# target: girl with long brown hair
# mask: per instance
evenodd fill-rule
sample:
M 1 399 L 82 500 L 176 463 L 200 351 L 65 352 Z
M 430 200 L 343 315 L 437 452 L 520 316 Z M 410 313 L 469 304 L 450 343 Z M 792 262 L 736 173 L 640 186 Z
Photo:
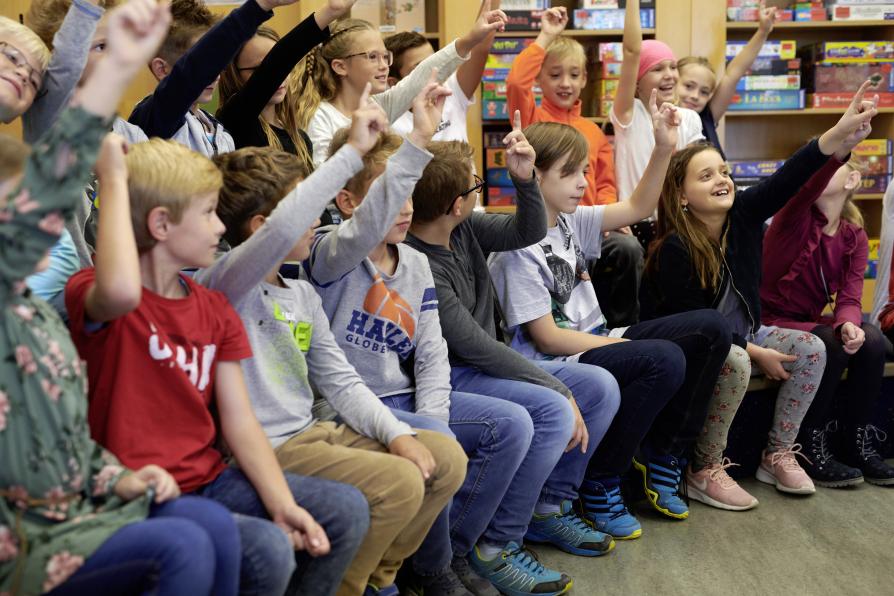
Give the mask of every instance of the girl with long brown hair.
M 847 158 L 852 148 L 870 132 L 869 120 L 877 113 L 876 103 L 862 100 L 869 82 L 861 86 L 848 110 L 833 127 L 795 153 L 774 175 L 764 182 L 737 194 L 727 165 L 716 148 L 706 144 L 690 147 L 674 155 L 663 189 L 658 211 L 658 237 L 649 254 L 640 297 L 644 319 L 705 307 L 717 309 L 726 316 L 733 331 L 734 344 L 720 379 L 687 476 L 690 494 L 701 501 L 709 479 L 723 475 L 730 463 L 721 459 L 732 417 L 746 390 L 752 362 L 769 378 L 783 381 L 777 400 L 774 424 L 756 477 L 787 493 L 808 494 L 815 492 L 813 483 L 794 457 L 801 452 L 795 441 L 802 420 L 818 388 L 825 363 L 825 347 L 819 338 L 808 332 L 761 325 L 759 291 L 763 222 L 781 209 L 816 172 L 824 169 L 832 155 L 839 166 Z

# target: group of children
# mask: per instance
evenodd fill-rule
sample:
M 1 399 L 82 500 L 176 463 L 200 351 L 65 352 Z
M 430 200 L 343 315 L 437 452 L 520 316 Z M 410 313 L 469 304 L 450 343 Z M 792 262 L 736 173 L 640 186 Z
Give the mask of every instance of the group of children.
M 495 0 L 485 0 L 469 33 L 436 52 L 418 33 L 383 37 L 367 22 L 345 18 L 354 0 L 331 0 L 282 37 L 262 25 L 285 0 L 249 0 L 218 21 L 200 1 L 33 0 L 26 26 L 0 18 L 0 120 L 22 119 L 26 144 L 5 137 L 0 145 L 0 264 L 4 326 L 0 380 L 0 593 L 318 594 L 557 595 L 572 589 L 571 577 L 541 564 L 525 544 L 547 543 L 574 555 L 597 557 L 644 531 L 625 503 L 621 480 L 634 467 L 650 505 L 673 520 L 689 517 L 688 496 L 721 509 L 748 510 L 758 503 L 727 474 L 726 437 L 754 367 L 782 384 L 757 478 L 791 494 L 866 481 L 894 485 L 894 470 L 876 452 L 883 433 L 872 424 L 886 355 L 882 331 L 862 319 L 859 297 L 868 241 L 851 198 L 861 175 L 849 152 L 869 134 L 877 103 L 864 83 L 837 124 L 799 150 L 767 181 L 737 194 L 713 127 L 772 27 L 775 9 L 763 9 L 759 30 L 717 85 L 707 61 L 675 58 L 665 43 L 641 40 L 638 0 L 628 0 L 621 82 L 612 112 L 616 147 L 580 112 L 587 62 L 581 45 L 561 34 L 569 18 L 562 7 L 547 10 L 537 40 L 519 56 L 507 81 L 513 130 L 504 138 L 509 171 L 518 197 L 514 216 L 476 211 L 484 187 L 465 136 L 465 119 L 496 31 L 507 21 Z M 135 73 L 148 64 L 159 85 L 123 120 L 114 113 Z M 835 403 L 843 369 L 849 370 L 851 400 Z M 220 106 L 215 116 L 201 108 L 219 85 Z M 845 439 L 838 454 L 831 447 L 838 420 Z

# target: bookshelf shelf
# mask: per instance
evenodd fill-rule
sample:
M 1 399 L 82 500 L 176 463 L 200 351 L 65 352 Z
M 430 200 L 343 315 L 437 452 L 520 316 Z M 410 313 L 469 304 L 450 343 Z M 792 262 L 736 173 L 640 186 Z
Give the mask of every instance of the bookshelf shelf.
M 808 116 L 831 115 L 840 115 L 844 113 L 845 108 L 807 108 L 798 110 L 770 110 L 764 111 L 760 110 L 748 111 L 728 111 L 725 116 L 734 118 L 743 117 L 787 116 Z M 894 114 L 894 108 L 878 108 L 879 115 L 886 114 Z
M 894 27 L 894 20 L 849 20 L 847 21 L 805 21 L 795 22 L 789 21 L 776 23 L 773 30 L 803 30 L 828 29 L 878 27 Z M 727 30 L 757 30 L 758 22 L 727 22 L 726 25 Z
M 585 38 L 621 37 L 624 31 L 620 29 L 588 30 L 577 30 L 571 29 L 566 31 L 562 34 L 572 37 Z M 518 31 L 510 31 L 500 32 L 495 35 L 498 37 L 536 37 L 540 31 L 532 30 L 520 30 Z M 643 35 L 649 35 L 654 36 L 655 32 L 655 28 L 642 28 Z

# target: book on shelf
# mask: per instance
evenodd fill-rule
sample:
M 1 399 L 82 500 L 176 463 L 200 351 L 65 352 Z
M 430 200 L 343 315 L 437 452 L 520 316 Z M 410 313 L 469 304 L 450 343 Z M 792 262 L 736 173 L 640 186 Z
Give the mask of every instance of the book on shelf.
M 776 90 L 797 90 L 801 88 L 801 78 L 800 74 L 788 74 L 786 75 L 747 75 L 742 77 L 737 81 L 736 90 L 741 91 Z
M 846 109 L 854 97 L 855 89 L 847 92 L 833 93 L 812 93 L 807 95 L 807 105 L 812 108 L 837 108 Z M 879 99 L 878 108 L 894 108 L 894 93 L 877 93 Z
M 762 57 L 758 57 L 753 63 L 750 69 L 746 72 L 746 76 L 759 75 L 757 76 L 800 75 L 802 63 L 799 58 L 787 59 L 781 59 Z
M 872 3 L 858 4 L 842 4 L 839 2 L 831 8 L 832 20 L 837 21 L 860 20 L 890 20 L 894 19 L 894 3 L 878 4 Z
M 728 162 L 731 169 L 731 175 L 738 180 L 740 178 L 761 178 L 770 176 L 778 170 L 783 164 L 785 160 L 732 160 Z
M 805 93 L 803 89 L 797 90 L 744 91 L 735 93 L 732 102 L 729 106 L 728 111 L 740 111 L 763 110 L 767 111 L 776 110 L 790 110 L 803 109 L 805 105 Z
M 794 59 L 796 56 L 797 43 L 793 40 L 769 40 L 763 44 L 758 57 L 778 59 Z M 746 45 L 748 41 L 740 40 L 728 40 L 726 43 L 725 54 L 727 61 L 737 56 Z
M 890 62 L 880 63 L 854 63 L 850 64 L 830 63 L 808 63 L 805 68 L 805 77 L 807 81 L 809 90 L 819 93 L 841 93 L 858 89 L 861 84 L 868 79 L 872 79 L 876 83 L 869 93 L 889 93 L 894 92 L 894 63 Z
M 625 9 L 588 9 L 584 8 L 573 10 L 573 28 L 577 30 L 591 30 L 624 29 Z M 640 8 L 640 21 L 641 27 L 650 29 L 655 27 L 655 8 Z
M 860 63 L 883 62 L 894 62 L 894 41 L 877 40 L 875 41 L 837 41 L 821 42 L 803 47 L 799 52 L 803 58 L 810 62 L 827 64 L 836 63 Z

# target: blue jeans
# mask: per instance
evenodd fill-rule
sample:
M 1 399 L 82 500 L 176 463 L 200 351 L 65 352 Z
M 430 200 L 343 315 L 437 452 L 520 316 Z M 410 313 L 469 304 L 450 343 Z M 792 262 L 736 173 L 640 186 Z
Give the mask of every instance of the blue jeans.
M 270 521 L 265 507 L 250 481 L 239 469 L 232 467 L 222 472 L 216 480 L 199 490 L 200 494 L 219 502 L 235 514 L 242 542 L 241 594 L 267 595 L 288 593 L 330 595 L 334 593 L 366 534 L 369 523 L 368 505 L 364 496 L 354 487 L 324 479 L 285 473 L 285 477 L 295 501 L 310 513 L 326 532 L 331 545 L 330 554 L 315 559 L 303 552 L 295 553 L 289 539 L 283 531 Z
M 532 419 L 534 434 L 531 444 L 483 537 L 489 544 L 504 545 L 511 540 L 521 543 L 538 500 L 553 503 L 575 498 L 589 460 L 609 426 L 618 408 L 620 396 L 617 382 L 607 371 L 587 364 L 559 361 L 537 361 L 536 364 L 560 380 L 572 391 L 590 435 L 590 444 L 586 453 L 582 453 L 579 447 L 565 454 L 565 449 L 573 433 L 574 419 L 571 406 L 564 396 L 550 389 L 529 383 L 490 376 L 473 367 L 453 367 L 451 377 L 454 390 L 475 393 L 513 402 L 525 408 Z
M 233 517 L 227 509 L 210 500 L 187 496 L 153 507 L 147 520 L 124 526 L 103 543 L 70 578 L 50 593 L 55 596 L 90 594 L 116 594 L 152 593 L 161 596 L 196 596 L 202 594 L 235 595 L 238 589 L 240 548 L 237 530 Z
M 531 417 L 523 407 L 501 399 L 452 391 L 448 425 L 439 420 L 415 414 L 415 397 L 410 394 L 386 397 L 381 400 L 391 408 L 397 418 L 416 428 L 435 431 L 455 437 L 469 457 L 466 479 L 450 505 L 439 515 L 424 541 L 413 558 L 414 569 L 421 575 L 433 575 L 444 571 L 450 563 L 451 556 L 466 556 L 479 539 L 485 534 L 524 457 L 527 453 L 534 433 Z

